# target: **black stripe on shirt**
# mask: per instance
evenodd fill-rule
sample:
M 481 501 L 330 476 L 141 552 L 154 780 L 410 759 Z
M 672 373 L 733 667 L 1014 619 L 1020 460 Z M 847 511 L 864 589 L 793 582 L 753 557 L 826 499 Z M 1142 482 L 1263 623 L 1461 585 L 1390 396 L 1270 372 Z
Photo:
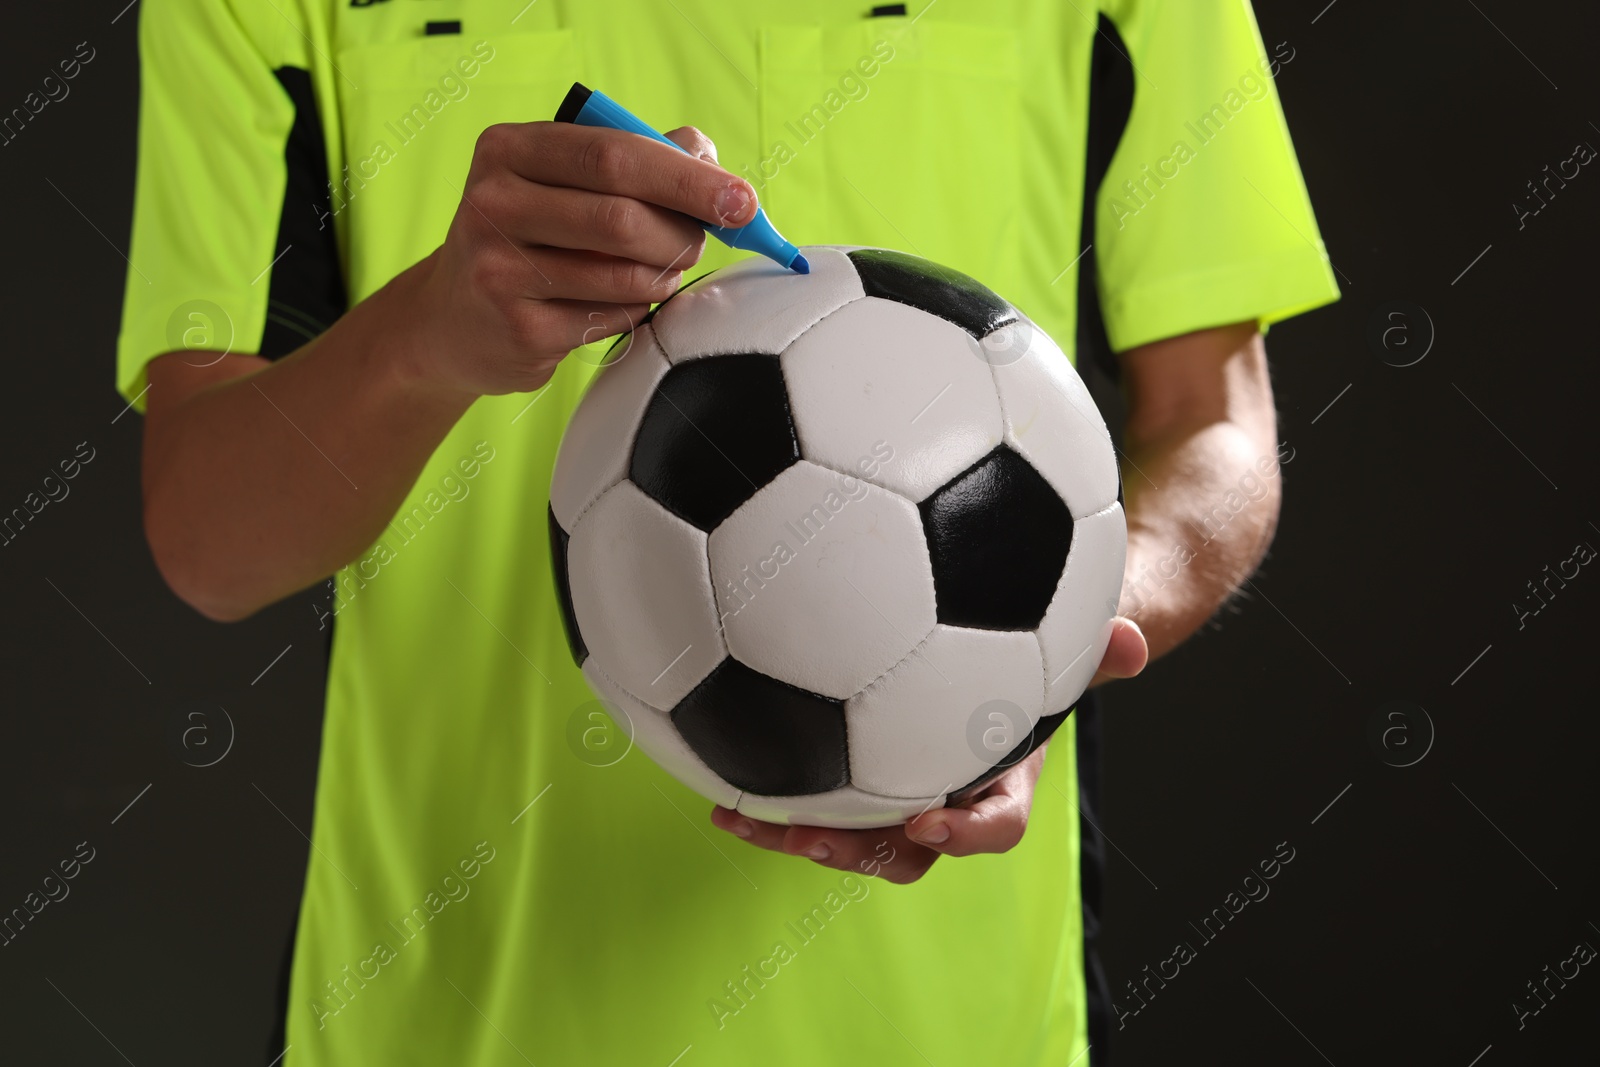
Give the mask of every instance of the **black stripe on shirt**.
M 1096 693 L 1090 692 L 1080 701 L 1072 718 L 1075 722 L 1080 819 L 1080 883 L 1089 1051 L 1086 1067 L 1107 1067 L 1112 995 L 1098 952 L 1105 864 L 1105 841 L 1098 828 L 1101 793 L 1100 750 L 1102 742 L 1101 711 Z M 1095 243 L 1096 204 L 1099 191 L 1131 114 L 1136 81 L 1125 45 L 1112 22 L 1101 15 L 1092 50 L 1088 89 L 1084 195 L 1080 241 L 1086 247 Z M 1099 298 L 1095 255 L 1084 255 L 1079 272 L 1076 347 L 1078 369 L 1085 375 L 1094 367 L 1117 383 L 1121 371 L 1108 337 Z
M 274 72 L 296 111 L 284 148 L 286 180 L 274 254 L 280 257 L 271 269 L 266 322 L 257 353 L 274 360 L 291 353 L 327 329 L 347 310 L 347 295 L 334 228 L 328 164 L 322 126 L 309 71 L 286 66 Z M 298 906 L 288 927 L 276 988 L 276 1009 L 263 1064 L 278 1064 L 285 1050 L 292 959 L 299 918 Z M 323 663 L 331 649 L 334 622 L 329 617 Z
M 273 72 L 295 107 L 295 116 L 285 144 L 286 184 L 273 256 L 279 257 L 271 270 L 266 325 L 257 351 L 268 359 L 278 359 L 299 348 L 332 325 L 347 309 L 347 295 L 334 228 L 325 142 L 309 71 L 286 66 Z

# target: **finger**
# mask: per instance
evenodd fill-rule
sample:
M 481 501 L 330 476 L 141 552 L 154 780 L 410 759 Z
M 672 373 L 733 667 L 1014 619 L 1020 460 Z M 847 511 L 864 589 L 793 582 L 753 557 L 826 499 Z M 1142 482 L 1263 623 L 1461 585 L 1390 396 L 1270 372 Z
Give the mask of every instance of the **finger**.
M 753 819 L 738 812 L 718 805 L 712 810 L 712 824 L 756 847 L 775 852 L 784 853 L 783 843 L 788 827 Z
M 817 827 L 787 826 L 763 822 L 719 806 L 713 810 L 712 824 L 758 847 L 812 860 L 820 865 L 906 884 L 920 878 L 937 858 L 937 853 L 907 841 L 902 827 L 895 826 L 872 830 L 839 830 Z
M 1130 618 L 1119 616 L 1112 620 L 1112 633 L 1100 665 L 1090 684 L 1094 686 L 1110 680 L 1131 678 L 1142 672 L 1149 660 L 1148 643 L 1139 625 Z
M 665 136 L 696 157 L 714 164 L 718 162 L 716 146 L 712 140 L 696 128 L 691 126 L 683 126 L 667 132 Z
M 473 181 L 463 196 L 472 210 L 463 215 L 466 223 L 477 226 L 490 241 L 504 240 L 518 246 L 551 246 L 568 249 L 596 251 L 662 268 L 670 266 L 681 268 L 693 265 L 704 250 L 705 232 L 698 223 L 678 212 L 631 198 L 535 184 L 507 172 Z
M 570 300 L 555 300 L 529 303 L 524 308 L 526 336 L 540 338 L 554 351 L 564 353 L 576 348 L 628 332 L 648 313 L 649 305 L 644 303 L 624 304 Z
M 783 839 L 783 850 L 792 855 L 803 856 L 829 868 L 877 877 L 899 884 L 908 884 L 920 878 L 938 857 L 938 852 L 908 840 L 902 826 L 860 830 L 849 830 L 807 826 L 790 826 Z
M 909 839 L 945 855 L 960 856 L 1008 851 L 1020 842 L 1026 829 L 1036 781 L 1045 754 L 1041 748 L 982 791 L 969 806 L 936 809 L 911 820 L 905 828 Z
M 527 255 L 542 277 L 534 278 L 528 295 L 540 299 L 561 299 L 619 304 L 652 303 L 663 301 L 676 290 L 682 279 L 682 271 L 638 262 L 601 253 L 551 248 L 528 249 Z
M 753 217 L 756 205 L 755 191 L 747 182 L 702 159 L 640 135 L 604 128 L 582 127 L 565 123 L 531 123 L 493 125 L 480 136 L 476 157 L 490 165 L 501 163 L 524 178 L 541 184 L 596 191 L 648 202 L 718 225 L 741 226 Z
M 685 268 L 697 262 L 704 248 L 705 230 L 689 216 L 637 199 L 563 188 L 528 186 L 524 205 L 528 204 L 535 189 L 539 198 L 539 216 L 526 224 L 524 239 L 531 243 L 574 249 L 594 250 L 656 266 Z
M 490 297 L 512 308 L 513 324 L 523 330 L 523 339 L 554 351 L 554 346 L 566 342 L 563 351 L 632 329 L 648 311 L 649 304 L 661 301 L 673 292 L 680 274 L 597 254 L 540 248 L 518 248 L 503 242 L 490 247 L 480 259 L 473 276 L 474 283 Z

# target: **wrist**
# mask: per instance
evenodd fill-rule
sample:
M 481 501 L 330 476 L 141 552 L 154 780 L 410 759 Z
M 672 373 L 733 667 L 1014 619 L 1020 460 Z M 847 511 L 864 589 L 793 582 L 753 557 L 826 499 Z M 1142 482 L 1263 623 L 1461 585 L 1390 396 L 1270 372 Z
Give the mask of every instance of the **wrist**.
M 403 271 L 360 305 L 367 341 L 363 348 L 366 353 L 369 372 L 401 397 L 432 407 L 466 409 L 478 395 L 449 381 L 440 373 L 441 357 L 448 343 L 441 328 L 444 318 L 436 308 L 429 282 L 440 255 L 438 250 Z

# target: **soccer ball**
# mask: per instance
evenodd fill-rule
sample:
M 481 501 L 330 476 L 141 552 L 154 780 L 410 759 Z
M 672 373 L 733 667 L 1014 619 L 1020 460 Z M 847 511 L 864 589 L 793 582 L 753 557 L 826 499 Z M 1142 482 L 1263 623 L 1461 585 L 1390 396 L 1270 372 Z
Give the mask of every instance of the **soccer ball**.
M 969 795 L 1044 743 L 1085 689 L 1105 650 L 1122 583 L 1126 538 L 1113 446 L 1098 410 L 1061 350 L 1014 307 L 969 277 L 917 257 L 880 248 L 806 247 L 811 274 L 797 276 L 764 259 L 750 259 L 695 280 L 616 345 L 568 424 L 553 473 L 549 522 L 556 581 L 573 656 L 615 721 L 659 765 L 707 799 L 768 822 L 845 827 L 888 826 Z

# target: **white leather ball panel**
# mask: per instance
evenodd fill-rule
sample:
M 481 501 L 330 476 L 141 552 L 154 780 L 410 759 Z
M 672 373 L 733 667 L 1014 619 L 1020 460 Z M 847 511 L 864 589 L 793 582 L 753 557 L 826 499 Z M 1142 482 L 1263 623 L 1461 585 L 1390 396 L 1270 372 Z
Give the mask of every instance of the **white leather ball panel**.
M 638 426 L 653 393 L 669 366 L 649 324 L 640 327 L 615 350 L 620 354 L 594 377 L 583 399 L 574 412 L 561 441 L 550 488 L 551 506 L 562 528 L 570 533 L 578 518 L 600 495 L 626 477 Z
M 781 360 L 802 457 L 843 472 L 864 473 L 872 466 L 868 479 L 917 503 L 1000 444 L 1003 428 L 995 384 L 987 364 L 975 354 L 972 338 L 959 327 L 907 305 L 868 296 L 836 312 L 800 337 L 783 355 Z
M 992 369 L 1004 418 L 1006 443 L 1026 458 L 1064 499 L 1075 519 L 1100 511 L 1117 499 L 1119 479 L 1115 452 L 1103 418 L 1083 382 L 1059 347 L 1037 327 L 1031 329 L 1029 350 L 1012 362 L 996 363 Z
M 850 785 L 831 792 L 807 796 L 770 798 L 747 793 L 740 798 L 737 810 L 755 819 L 785 825 L 803 825 L 842 828 L 873 828 L 900 824 L 921 813 L 943 805 L 943 796 L 912 799 L 881 797 Z
M 1037 633 L 1043 655 L 1046 686 L 1044 714 L 1054 714 L 1070 708 L 1088 686 L 1104 654 L 1123 585 L 1127 532 L 1122 508 L 1114 502 L 1103 511 L 1075 520 L 1073 541 L 1061 581 Z
M 781 473 L 711 533 L 709 547 L 712 575 L 729 651 L 749 667 L 801 689 L 837 700 L 848 699 L 905 657 L 934 628 L 935 604 L 931 566 L 917 509 L 907 500 L 861 480 L 849 478 L 802 460 Z
M 777 355 L 822 318 L 865 294 L 858 273 L 843 252 L 824 246 L 806 246 L 802 251 L 811 265 L 811 274 L 799 276 L 764 257 L 754 256 L 701 278 L 663 304 L 651 322 L 671 363 L 714 355 L 749 353 Z
M 719 630 L 706 553 L 706 535 L 670 513 L 628 481 L 605 492 L 577 523 L 568 546 L 569 573 L 574 609 L 584 640 L 597 667 L 637 698 L 662 711 L 669 711 L 725 657 L 726 649 Z
M 989 771 L 1037 721 L 1043 709 L 1044 683 L 1039 643 L 1031 632 L 1001 632 L 940 625 L 916 651 L 845 705 L 852 784 L 876 794 L 901 797 L 929 797 L 958 787 Z M 994 731 L 983 711 L 993 702 L 1004 702 L 1007 721 L 1017 735 L 991 751 L 983 743 Z

